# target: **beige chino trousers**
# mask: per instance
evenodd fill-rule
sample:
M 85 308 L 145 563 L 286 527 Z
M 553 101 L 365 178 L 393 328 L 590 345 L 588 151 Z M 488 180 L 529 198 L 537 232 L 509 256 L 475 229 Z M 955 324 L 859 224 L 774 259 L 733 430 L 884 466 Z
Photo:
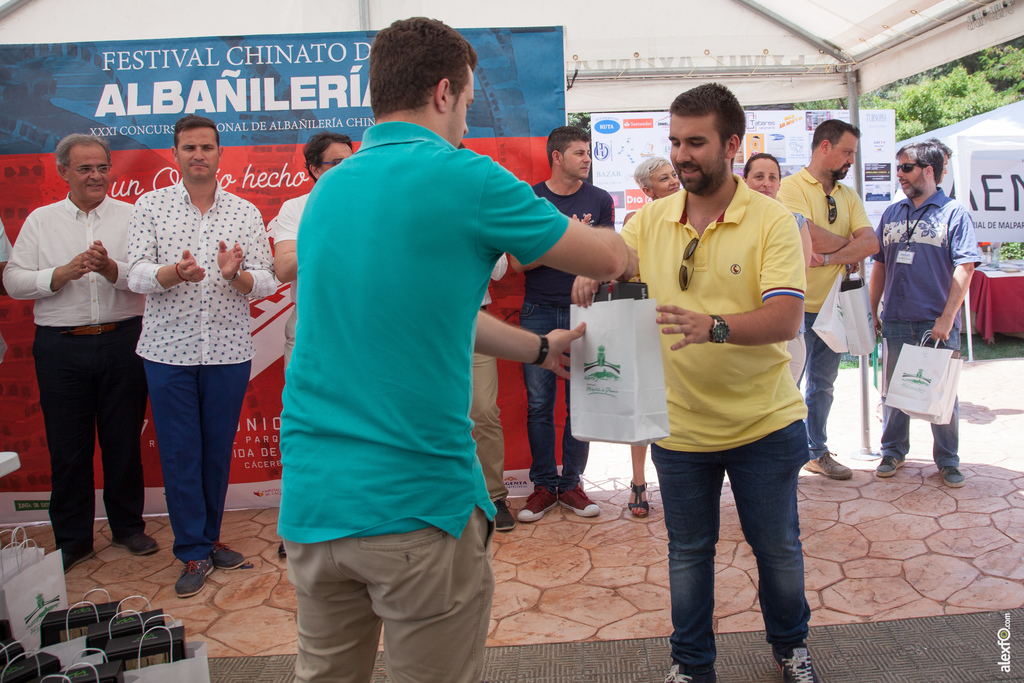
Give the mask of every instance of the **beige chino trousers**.
M 388 679 L 392 683 L 480 683 L 494 585 L 491 556 L 492 524 L 477 507 L 459 539 L 433 527 L 402 534 L 340 539 L 308 545 L 286 541 L 289 579 L 295 587 L 298 604 L 298 656 L 296 664 L 296 683 L 368 683 L 371 679 L 382 626 Z

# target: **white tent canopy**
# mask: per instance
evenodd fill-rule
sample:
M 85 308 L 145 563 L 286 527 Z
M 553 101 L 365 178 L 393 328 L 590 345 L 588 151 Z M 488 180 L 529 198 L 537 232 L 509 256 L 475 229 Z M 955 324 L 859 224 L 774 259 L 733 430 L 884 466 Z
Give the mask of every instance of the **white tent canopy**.
M 710 78 L 728 84 L 744 104 L 767 104 L 849 96 L 848 76 L 853 75 L 854 93 L 863 92 L 1024 34 L 1024 12 L 1014 10 L 1014 0 L 986 4 L 972 0 L 864 0 L 850 5 L 820 0 L 678 0 L 673 3 L 626 4 L 604 0 L 521 0 L 503 3 L 478 3 L 429 0 L 179 0 L 172 3 L 135 0 L 105 0 L 101 5 L 65 0 L 0 0 L 0 43 L 7 44 L 367 30 L 380 30 L 396 19 L 419 15 L 436 17 L 457 28 L 541 26 L 564 26 L 568 110 L 593 112 L 662 109 L 681 91 Z
M 953 150 L 951 178 L 945 178 L 942 184 L 948 193 L 951 184 L 958 188 L 958 195 L 962 201 L 977 189 L 977 182 L 980 171 L 971 168 L 973 152 L 990 151 L 1024 151 L 1024 101 L 1021 101 L 906 140 L 900 146 L 932 138 L 939 139 Z M 1013 232 L 1005 236 L 1002 231 L 979 230 L 981 239 L 1014 239 Z

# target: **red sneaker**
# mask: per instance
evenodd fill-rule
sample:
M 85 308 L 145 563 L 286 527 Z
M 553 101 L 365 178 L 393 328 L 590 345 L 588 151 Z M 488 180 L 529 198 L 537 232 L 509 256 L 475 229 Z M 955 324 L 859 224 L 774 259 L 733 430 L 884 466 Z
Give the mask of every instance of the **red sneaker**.
M 557 496 L 545 487 L 538 485 L 533 492 L 528 498 L 525 507 L 520 510 L 517 516 L 519 521 L 524 522 L 534 522 L 539 520 L 543 517 L 545 513 L 556 505 L 558 501 Z
M 600 513 L 600 509 L 585 493 L 579 484 L 576 487 L 567 491 L 560 491 L 558 497 L 559 504 L 571 510 L 579 516 L 586 517 L 598 516 Z

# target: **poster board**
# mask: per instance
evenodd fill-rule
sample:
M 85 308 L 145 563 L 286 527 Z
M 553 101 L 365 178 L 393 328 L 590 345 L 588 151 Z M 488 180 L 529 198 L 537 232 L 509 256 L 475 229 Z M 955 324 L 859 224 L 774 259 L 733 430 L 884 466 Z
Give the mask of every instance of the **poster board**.
M 670 159 L 671 147 L 668 137 L 670 116 L 667 111 L 655 112 L 594 114 L 592 121 L 594 183 L 612 194 L 616 202 L 616 228 L 621 230 L 623 217 L 650 201 L 633 180 L 633 170 L 648 157 L 659 156 Z M 845 110 L 751 110 L 746 112 L 746 132 L 739 152 L 734 160 L 734 172 L 741 175 L 743 166 L 749 156 L 761 152 L 771 153 L 779 160 L 783 178 L 796 172 L 810 161 L 813 131 L 823 121 L 836 118 L 849 121 L 849 112 Z M 860 115 L 860 149 L 863 161 L 863 197 L 868 215 L 874 225 L 891 202 L 895 183 L 895 113 L 891 110 L 861 110 Z M 845 183 L 852 185 L 852 176 L 847 176 Z

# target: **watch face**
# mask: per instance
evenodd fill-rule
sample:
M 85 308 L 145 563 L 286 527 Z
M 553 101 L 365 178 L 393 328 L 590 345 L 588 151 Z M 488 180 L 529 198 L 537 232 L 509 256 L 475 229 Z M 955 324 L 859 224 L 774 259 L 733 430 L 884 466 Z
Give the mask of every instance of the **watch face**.
M 719 343 L 724 343 L 727 339 L 729 335 L 729 328 L 726 322 L 722 318 L 715 317 L 715 323 L 712 329 L 712 337 L 714 342 Z

